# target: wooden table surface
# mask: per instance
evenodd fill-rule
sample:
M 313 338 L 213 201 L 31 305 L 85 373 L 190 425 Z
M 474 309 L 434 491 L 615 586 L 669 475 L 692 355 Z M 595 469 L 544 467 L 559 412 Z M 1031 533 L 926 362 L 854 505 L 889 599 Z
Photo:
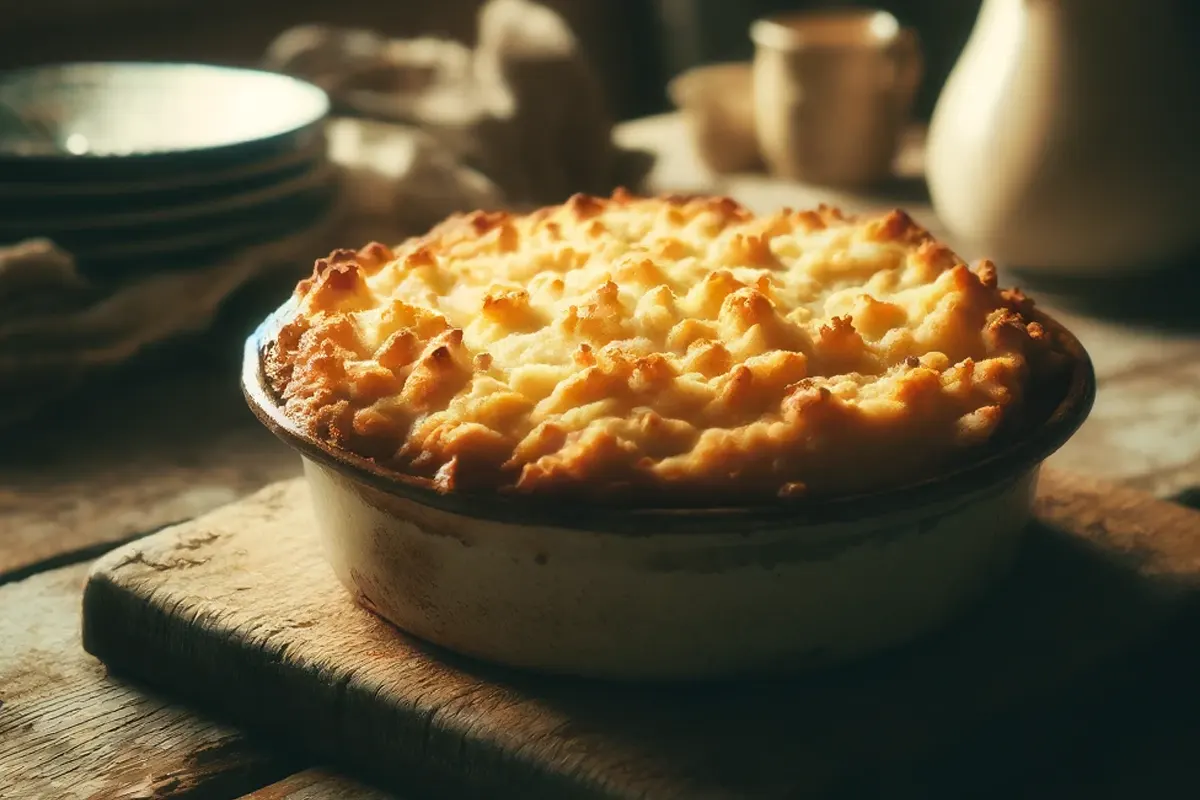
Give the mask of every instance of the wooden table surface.
M 83 797 L 318 798 L 391 797 L 312 763 L 303 753 L 289 753 L 137 686 L 111 678 L 78 644 L 79 591 L 91 560 L 115 545 L 209 510 L 300 471 L 298 460 L 253 420 L 236 389 L 236 336 L 226 336 L 195 352 L 185 366 L 170 362 L 113 376 L 14 430 L 0 431 L 0 798 Z M 1052 462 L 1057 467 L 1167 496 L 1200 484 L 1200 334 L 1176 320 L 1113 318 L 1053 300 L 1047 304 L 1082 340 L 1095 361 L 1101 391 L 1092 418 Z M 874 197 L 847 195 L 776 183 L 761 176 L 713 177 L 698 162 L 679 117 L 667 115 L 624 124 L 617 132 L 623 143 L 651 149 L 660 156 L 651 180 L 653 190 L 725 192 L 757 210 L 832 201 L 852 210 L 901 205 L 935 230 L 939 227 L 920 188 L 920 137 L 915 135 L 900 159 L 901 180 Z M 1082 757 L 1092 768 L 1081 772 L 1078 764 L 1029 791 L 1039 796 L 1149 797 L 1200 785 L 1200 771 L 1190 759 L 1200 742 L 1200 694 L 1174 698 L 1172 715 L 1153 720 L 1151 728 L 1112 733 Z

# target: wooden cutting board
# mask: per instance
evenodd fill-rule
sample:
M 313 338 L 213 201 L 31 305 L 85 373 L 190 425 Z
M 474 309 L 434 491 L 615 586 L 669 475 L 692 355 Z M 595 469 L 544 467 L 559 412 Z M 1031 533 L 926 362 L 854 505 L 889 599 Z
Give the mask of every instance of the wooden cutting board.
M 389 786 L 446 796 L 710 798 L 878 795 L 932 795 L 939 786 L 953 796 L 978 796 L 1051 759 L 1095 720 L 1088 710 L 1118 676 L 1137 676 L 1138 657 L 1171 627 L 1191 625 L 1191 604 L 1200 592 L 1200 513 L 1131 491 L 1049 471 L 1043 478 L 1034 528 L 1013 577 L 954 628 L 914 646 L 850 667 L 791 680 L 665 687 L 618 685 L 520 674 L 462 659 L 417 642 L 353 604 L 322 560 L 303 481 L 286 481 L 211 514 L 122 547 L 93 567 L 83 600 L 84 645 L 116 672 L 137 677 Z

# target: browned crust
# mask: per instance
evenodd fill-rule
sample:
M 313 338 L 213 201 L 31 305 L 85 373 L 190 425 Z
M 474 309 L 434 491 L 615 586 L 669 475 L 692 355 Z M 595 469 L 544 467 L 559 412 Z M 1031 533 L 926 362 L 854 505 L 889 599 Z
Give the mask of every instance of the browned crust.
M 1032 302 L 1016 291 L 999 290 L 990 261 L 971 267 L 901 211 L 858 220 L 829 207 L 757 217 L 728 197 L 637 198 L 618 190 L 610 199 L 577 195 L 564 204 L 520 216 L 496 211 L 457 215 L 393 250 L 375 242 L 358 251 L 340 250 L 316 262 L 312 276 L 297 285 L 298 311 L 264 350 L 264 373 L 290 419 L 322 441 L 409 475 L 429 478 L 443 491 L 479 491 L 637 501 L 746 502 L 772 496 L 856 494 L 930 476 L 975 456 L 1006 428 L 1020 426 L 1033 388 L 1067 358 L 1030 314 Z M 512 353 L 517 340 L 540 344 L 548 385 Z M 879 265 L 838 266 L 838 259 L 856 249 L 878 254 Z M 638 240 L 598 272 L 597 259 L 620 237 Z M 444 299 L 475 281 L 483 288 L 469 297 L 469 314 Z M 823 242 L 828 251 L 808 268 L 791 251 Z M 481 263 L 503 278 L 525 277 L 485 288 L 477 277 Z M 619 232 L 651 218 L 657 227 L 638 239 Z M 695 269 L 698 242 L 714 263 Z M 862 286 L 847 281 L 847 268 L 861 275 Z M 814 284 L 814 302 L 797 303 Z

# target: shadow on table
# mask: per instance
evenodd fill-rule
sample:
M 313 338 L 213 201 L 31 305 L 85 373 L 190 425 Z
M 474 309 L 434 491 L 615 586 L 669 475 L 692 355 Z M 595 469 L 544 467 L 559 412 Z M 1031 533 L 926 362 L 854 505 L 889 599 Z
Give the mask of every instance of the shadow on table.
M 1028 269 L 1012 268 L 1007 270 L 1032 297 L 1045 299 L 1045 303 L 1073 312 L 1133 324 L 1179 331 L 1200 331 L 1200 250 L 1167 263 L 1149 265 L 1135 273 L 1120 276 L 1088 275 L 1073 276 L 1049 275 Z
M 893 176 L 871 189 L 872 200 L 884 205 L 893 204 L 899 207 L 912 206 L 926 206 L 930 204 L 930 197 L 927 185 L 923 176 Z
M 955 798 L 959 797 L 1070 796 L 1048 790 L 1079 785 L 1104 788 L 1097 775 L 1119 771 L 1121 749 L 1146 751 L 1147 728 L 1180 729 L 1200 741 L 1200 732 L 1180 709 L 1200 707 L 1200 693 L 1187 690 L 1200 661 L 1194 633 L 1199 620 L 1190 591 L 1140 574 L 1138 554 L 1117 554 L 1040 524 L 1035 526 L 1013 576 L 950 630 L 876 658 L 803 678 L 681 685 L 617 684 L 521 674 L 476 662 L 418 642 L 412 644 L 434 662 L 501 687 L 570 722 L 555 727 L 555 747 L 581 747 L 593 755 L 591 775 L 576 774 L 569 785 L 601 791 L 616 774 L 596 765 L 620 763 L 620 772 L 640 786 L 689 787 L 700 793 L 718 788 L 745 796 L 778 796 Z

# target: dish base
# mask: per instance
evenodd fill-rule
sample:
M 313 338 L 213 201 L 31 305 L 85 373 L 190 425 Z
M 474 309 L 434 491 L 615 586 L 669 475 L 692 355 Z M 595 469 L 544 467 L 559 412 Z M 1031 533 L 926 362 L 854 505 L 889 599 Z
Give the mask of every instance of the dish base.
M 424 786 L 455 796 L 588 797 L 657 796 L 810 796 L 841 791 L 860 797 L 900 774 L 919 789 L 965 781 L 1016 781 L 1062 757 L 1064 748 L 1094 724 L 1095 714 L 1081 700 L 1095 701 L 1174 625 L 1192 625 L 1189 612 L 1200 592 L 1200 513 L 1125 490 L 1047 470 L 1042 478 L 1036 517 L 1013 574 L 969 616 L 934 638 L 851 666 L 789 680 L 663 686 L 605 683 L 519 673 L 460 658 L 414 640 L 354 604 L 324 560 L 303 481 L 288 481 L 204 517 L 119 548 L 96 563 L 84 594 L 84 646 L 116 672 L 134 676 L 382 783 L 409 791 Z

